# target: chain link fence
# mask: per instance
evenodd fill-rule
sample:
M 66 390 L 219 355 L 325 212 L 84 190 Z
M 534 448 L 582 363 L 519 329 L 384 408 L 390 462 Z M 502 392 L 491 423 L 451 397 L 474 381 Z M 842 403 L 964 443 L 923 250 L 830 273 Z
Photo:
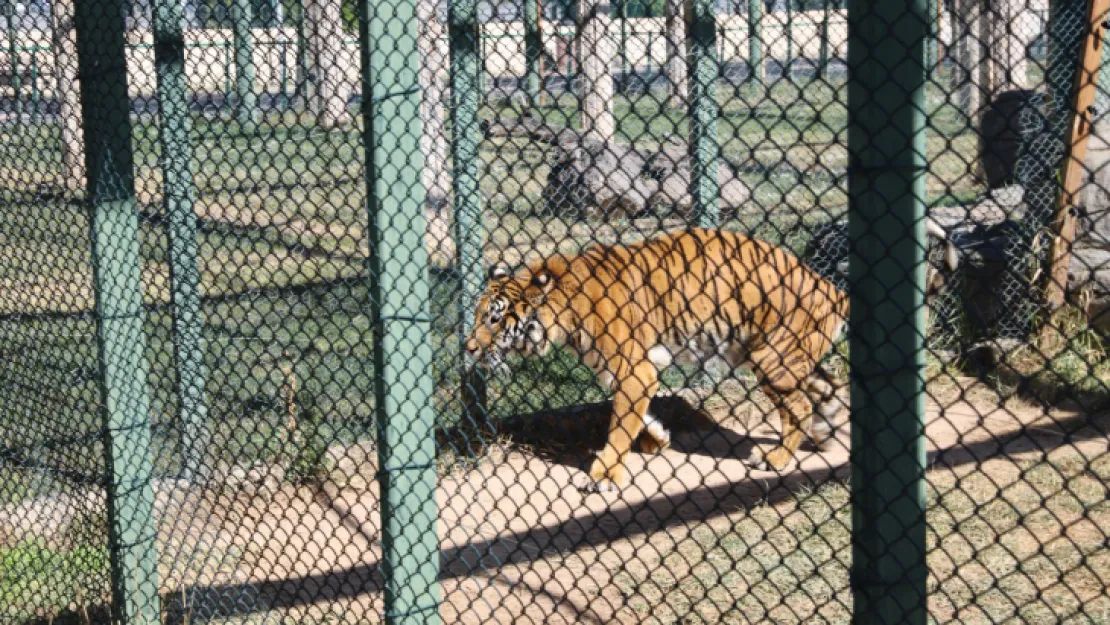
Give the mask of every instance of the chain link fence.
M 918 0 L 908 3 L 767 0 L 617 1 L 333 0 L 0 0 L 0 622 L 9 623 L 872 623 L 1110 623 L 1106 336 L 1110 303 L 1110 181 L 1102 171 L 1110 153 L 1110 59 L 1100 59 L 1106 0 Z

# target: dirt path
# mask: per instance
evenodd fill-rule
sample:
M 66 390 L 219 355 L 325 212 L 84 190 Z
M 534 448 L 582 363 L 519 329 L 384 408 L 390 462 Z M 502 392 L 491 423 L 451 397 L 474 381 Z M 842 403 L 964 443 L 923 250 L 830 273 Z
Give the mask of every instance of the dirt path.
M 711 415 L 725 427 L 676 433 L 673 448 L 657 456 L 632 455 L 628 465 L 632 483 L 616 494 L 583 494 L 573 486 L 588 456 L 582 446 L 555 440 L 542 424 L 535 426 L 537 438 L 549 437 L 547 450 L 498 452 L 475 468 L 446 475 L 439 489 L 444 622 L 480 623 L 507 622 L 521 616 L 548 623 L 638 623 L 651 614 L 636 608 L 637 580 L 651 579 L 671 554 L 707 528 L 733 528 L 755 509 L 774 505 L 848 475 L 847 428 L 842 428 L 828 452 L 801 452 L 800 462 L 783 473 L 752 471 L 741 461 L 753 443 L 772 439 L 776 424 L 758 423 L 745 430 L 737 417 L 720 412 Z M 380 544 L 374 456 L 367 448 L 346 449 L 336 467 L 337 482 L 316 490 L 285 487 L 263 498 L 231 494 L 220 521 L 210 521 L 208 544 L 220 544 L 236 555 L 222 566 L 183 567 L 176 578 L 180 588 L 187 588 L 193 617 L 220 622 L 245 622 L 266 614 L 277 622 L 377 622 L 372 616 L 381 610 Z M 958 476 L 998 464 L 999 488 L 1023 478 L 1015 463 L 1059 456 L 1095 457 L 1107 452 L 1107 441 L 1075 411 L 996 407 L 986 410 L 961 401 L 942 406 L 930 403 L 926 431 L 931 468 Z M 598 414 L 575 416 L 578 425 L 602 420 Z M 692 571 L 707 556 L 700 554 L 688 563 Z

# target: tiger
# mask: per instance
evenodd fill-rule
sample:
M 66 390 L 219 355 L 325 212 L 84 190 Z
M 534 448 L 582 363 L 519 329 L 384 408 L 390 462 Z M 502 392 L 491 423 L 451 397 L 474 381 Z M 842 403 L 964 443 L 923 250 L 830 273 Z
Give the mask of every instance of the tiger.
M 774 446 L 756 445 L 745 462 L 754 469 L 784 470 L 807 435 L 820 450 L 831 439 L 840 405 L 833 378 L 818 367 L 840 334 L 849 314 L 848 296 L 785 249 L 756 238 L 732 231 L 688 228 L 634 243 L 593 246 L 576 255 L 555 254 L 512 273 L 502 262 L 491 267 L 484 291 L 479 294 L 465 349 L 476 363 L 498 368 L 509 354 L 540 357 L 559 345 L 573 351 L 612 395 L 612 412 L 605 446 L 595 454 L 581 489 L 595 492 L 615 490 L 626 484 L 626 461 L 636 440 L 643 453 L 659 453 L 671 445 L 670 433 L 649 410 L 650 401 L 660 388 L 660 372 L 673 364 L 700 365 L 723 361 L 730 368 L 748 367 L 781 417 L 781 439 Z

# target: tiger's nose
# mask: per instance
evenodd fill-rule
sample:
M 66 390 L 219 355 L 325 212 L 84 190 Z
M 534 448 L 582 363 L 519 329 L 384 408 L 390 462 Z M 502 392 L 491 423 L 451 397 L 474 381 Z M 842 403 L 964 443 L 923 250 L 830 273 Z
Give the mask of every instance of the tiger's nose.
M 476 339 L 470 338 L 472 339 L 467 340 L 465 346 L 468 353 L 473 357 L 477 357 L 481 349 L 480 345 Z

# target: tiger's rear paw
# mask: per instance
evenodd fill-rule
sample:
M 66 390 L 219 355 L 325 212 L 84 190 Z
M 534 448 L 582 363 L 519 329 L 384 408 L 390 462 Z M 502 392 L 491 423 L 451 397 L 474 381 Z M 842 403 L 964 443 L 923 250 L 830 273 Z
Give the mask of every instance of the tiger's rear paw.
M 745 462 L 751 468 L 757 470 L 780 470 L 786 467 L 794 455 L 787 449 L 781 445 L 768 448 L 757 444 L 752 450 Z
M 824 451 L 830 448 L 830 443 L 834 437 L 834 431 L 831 425 L 826 422 L 818 422 L 811 427 L 809 435 L 812 444 L 815 449 L 819 451 Z

